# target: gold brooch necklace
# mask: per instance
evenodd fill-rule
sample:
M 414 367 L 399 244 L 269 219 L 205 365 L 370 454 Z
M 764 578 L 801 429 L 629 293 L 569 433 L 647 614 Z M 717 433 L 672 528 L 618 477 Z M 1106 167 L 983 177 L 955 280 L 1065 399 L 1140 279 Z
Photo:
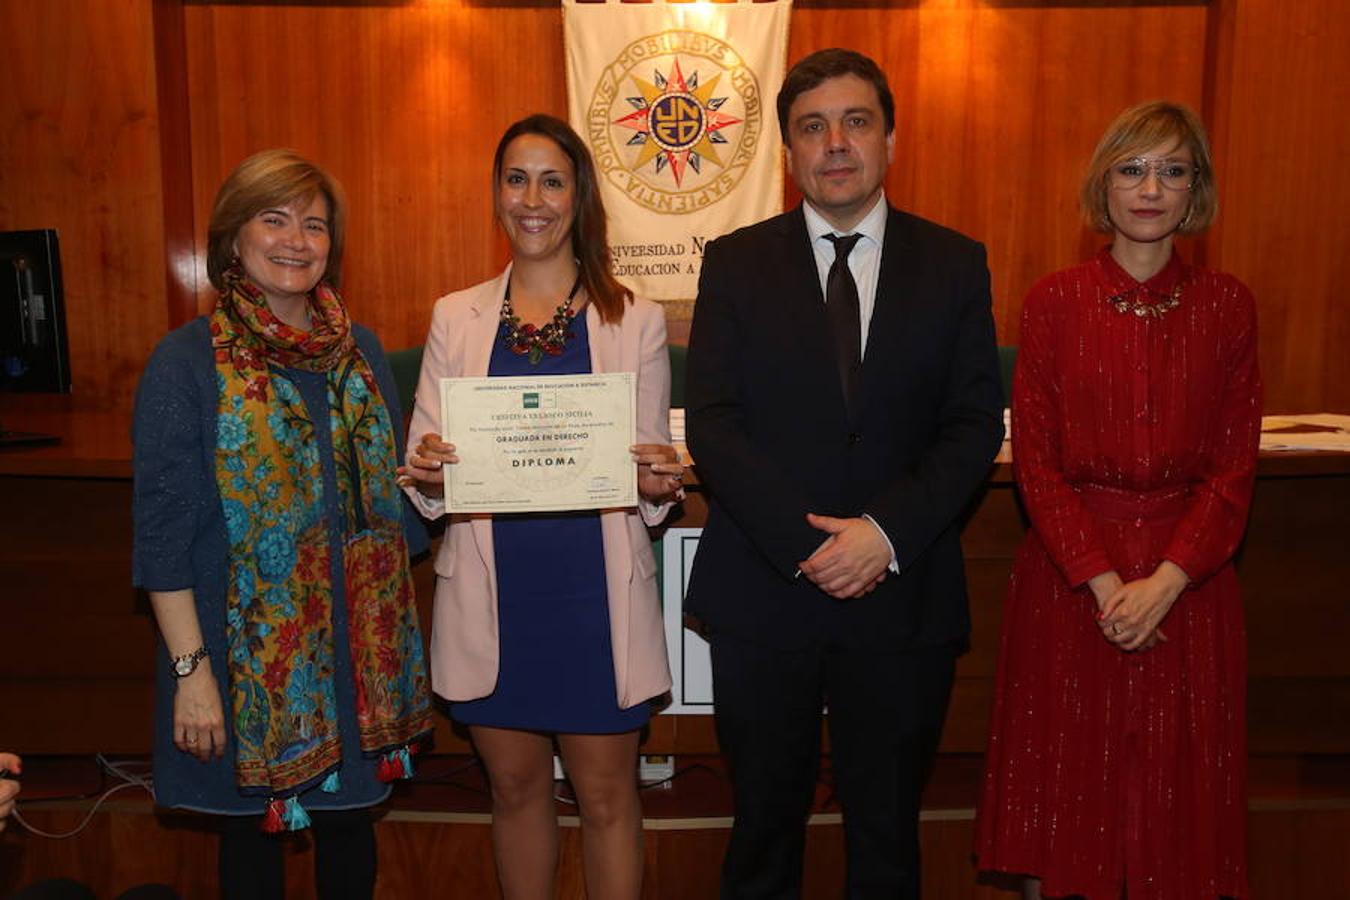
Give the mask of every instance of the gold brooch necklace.
M 1118 312 L 1124 314 L 1133 314 L 1138 317 L 1159 319 L 1164 315 L 1179 306 L 1183 290 L 1183 284 L 1179 281 L 1169 294 L 1157 300 L 1149 300 L 1150 295 L 1156 296 L 1148 288 L 1141 284 L 1106 298 L 1107 302 Z

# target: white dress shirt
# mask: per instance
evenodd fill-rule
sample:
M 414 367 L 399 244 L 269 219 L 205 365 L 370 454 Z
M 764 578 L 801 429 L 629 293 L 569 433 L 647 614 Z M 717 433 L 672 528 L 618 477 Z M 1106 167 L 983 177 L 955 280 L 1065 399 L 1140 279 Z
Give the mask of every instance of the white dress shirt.
M 858 234 L 862 236 L 848 256 L 848 265 L 857 287 L 859 306 L 860 345 L 861 353 L 865 358 L 870 323 L 875 303 L 888 210 L 884 192 L 872 208 L 848 234 Z M 835 245 L 825 236 L 839 233 L 805 200 L 803 207 L 806 225 L 813 249 L 822 295 L 825 296 L 828 273 L 835 259 Z
M 871 209 L 849 233 L 862 235 L 848 256 L 848 265 L 857 287 L 859 307 L 860 348 L 865 358 L 880 269 L 885 230 L 889 209 L 883 192 Z M 803 201 L 803 209 L 807 228 L 814 254 L 822 296 L 826 296 L 828 274 L 836 255 L 835 244 L 826 236 L 840 234 L 812 206 L 809 201 Z M 891 562 L 887 569 L 894 573 L 899 572 L 894 546 L 886 533 L 870 515 L 863 514 L 865 518 L 875 526 L 885 540 L 891 552 Z

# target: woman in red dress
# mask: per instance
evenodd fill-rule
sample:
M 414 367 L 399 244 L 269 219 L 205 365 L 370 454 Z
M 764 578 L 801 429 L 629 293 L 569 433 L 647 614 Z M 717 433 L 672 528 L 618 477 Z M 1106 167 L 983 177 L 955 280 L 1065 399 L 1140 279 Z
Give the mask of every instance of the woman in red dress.
M 1112 236 L 1112 243 L 1088 263 L 1050 275 L 1034 286 L 1025 302 L 1013 392 L 1013 447 L 1016 478 L 1031 527 L 1015 561 L 1004 625 L 976 846 L 980 869 L 1024 875 L 1026 898 L 1081 896 L 1090 900 L 1246 897 L 1245 632 L 1232 559 L 1245 527 L 1257 456 L 1261 407 L 1253 296 L 1236 278 L 1185 264 L 1172 249 L 1175 234 L 1201 232 L 1215 216 L 1216 197 L 1207 139 L 1193 112 L 1170 103 L 1150 103 L 1127 110 L 1111 125 L 1095 152 L 1082 193 L 1091 224 Z

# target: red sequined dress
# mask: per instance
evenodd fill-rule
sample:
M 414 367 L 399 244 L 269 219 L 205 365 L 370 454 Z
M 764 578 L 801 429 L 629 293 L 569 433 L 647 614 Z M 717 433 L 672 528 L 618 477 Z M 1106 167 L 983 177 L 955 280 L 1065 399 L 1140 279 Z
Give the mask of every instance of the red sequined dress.
M 1048 897 L 1079 895 L 1101 900 L 1160 900 L 1247 896 L 1246 858 L 1245 631 L 1232 557 L 1245 529 L 1257 458 L 1261 408 L 1253 299 L 1248 289 L 1233 277 L 1184 265 L 1176 255 L 1149 282 L 1135 282 L 1104 249 L 1093 261 L 1043 278 L 1025 301 L 1013 396 L 1013 452 L 1016 481 L 1032 527 L 1017 555 L 1005 610 L 995 698 L 976 835 L 980 869 L 1036 875 Z M 1178 564 L 1192 579 L 1161 625 L 1167 641 L 1135 654 L 1119 651 L 1101 636 L 1087 579 L 1114 568 L 1126 582 L 1150 575 L 1164 558 Z

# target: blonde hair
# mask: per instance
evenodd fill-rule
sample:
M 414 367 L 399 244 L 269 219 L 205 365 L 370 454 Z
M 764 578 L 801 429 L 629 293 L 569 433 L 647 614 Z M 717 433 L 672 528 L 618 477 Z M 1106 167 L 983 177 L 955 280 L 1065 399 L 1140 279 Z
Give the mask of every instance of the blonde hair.
M 1178 229 L 1181 234 L 1194 234 L 1207 229 L 1217 213 L 1218 201 L 1208 140 L 1203 125 L 1196 114 L 1186 106 L 1165 101 L 1152 101 L 1125 110 L 1110 125 L 1098 144 L 1089 164 L 1081 189 L 1080 201 L 1087 223 L 1098 231 L 1111 232 L 1114 228 L 1109 216 L 1108 195 L 1111 168 L 1121 161 L 1142 155 L 1153 147 L 1170 142 L 1188 147 L 1197 170 L 1190 191 L 1190 206 Z
M 328 204 L 328 225 L 330 248 L 323 279 L 337 287 L 340 277 L 345 225 L 345 197 L 339 183 L 326 171 L 289 149 L 268 149 L 253 155 L 241 162 L 222 184 L 215 199 L 208 226 L 207 269 L 211 284 L 219 290 L 224 288 L 223 273 L 235 259 L 234 243 L 240 228 L 262 210 L 287 205 L 296 200 L 308 201 L 317 193 L 323 194 Z

